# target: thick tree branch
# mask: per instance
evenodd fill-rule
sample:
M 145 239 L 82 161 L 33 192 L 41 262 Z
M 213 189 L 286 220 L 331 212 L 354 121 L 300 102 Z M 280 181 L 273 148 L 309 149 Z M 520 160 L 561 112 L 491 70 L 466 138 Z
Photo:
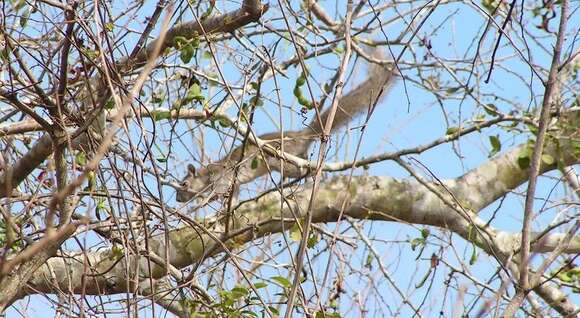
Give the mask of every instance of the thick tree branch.
M 335 222 L 341 211 L 343 198 L 349 197 L 344 214 L 350 218 L 401 222 L 430 225 L 448 229 L 475 243 L 490 253 L 496 254 L 503 258 L 518 250 L 520 242 L 520 235 L 496 230 L 488 226 L 473 214 L 469 220 L 461 216 L 415 180 L 399 180 L 388 177 L 355 177 L 349 185 L 346 178 L 338 177 L 321 185 L 317 199 L 312 208 L 312 221 L 316 223 Z M 279 193 L 272 193 L 255 200 L 242 203 L 236 211 L 237 216 L 231 230 L 232 235 L 237 234 L 231 242 L 237 245 L 249 242 L 259 237 L 291 228 L 295 221 L 292 215 L 303 215 L 307 208 L 310 185 L 295 189 L 287 189 L 288 197 L 281 213 Z M 462 177 L 444 182 L 446 186 L 462 204 L 476 212 L 494 202 L 497 198 L 525 182 L 528 169 L 520 169 L 515 162 L 519 147 L 477 168 Z M 140 263 L 139 269 L 147 268 L 147 259 L 141 256 L 129 255 L 122 261 L 110 250 L 87 253 L 91 268 L 85 293 L 122 293 L 132 289 L 127 284 L 126 272 L 131 278 L 137 275 L 134 265 Z M 190 226 L 171 231 L 169 235 L 170 264 L 178 268 L 189 266 L 222 251 L 221 246 L 207 235 L 191 219 Z M 51 278 L 51 271 L 43 267 L 30 283 L 31 289 L 23 290 L 22 296 L 34 292 L 50 292 L 55 289 L 50 280 L 56 277 L 62 287 L 71 285 L 72 292 L 81 292 L 79 275 L 83 275 L 82 261 L 67 264 L 60 258 L 50 259 L 47 265 L 60 271 L 71 270 L 72 281 L 67 280 L 67 275 L 56 275 Z M 549 303 L 559 303 L 561 312 L 575 311 L 575 306 L 565 300 L 563 293 L 546 284 L 535 289 Z M 563 234 L 549 234 L 531 246 L 534 252 L 546 252 L 557 246 Z M 499 172 L 507 172 L 517 169 L 508 180 L 499 180 L 491 195 L 479 190 L 489 186 L 490 179 L 498 179 Z M 165 249 L 162 237 L 150 239 L 150 251 L 162 256 Z M 560 149 L 568 164 L 578 163 L 580 158 L 573 156 L 574 150 L 570 147 Z M 574 237 L 565 253 L 580 253 L 580 238 Z M 217 222 L 208 219 L 206 224 L 215 224 L 206 230 L 218 235 L 222 230 Z M 156 279 L 166 274 L 166 270 L 161 266 L 155 266 L 152 271 Z M 570 139 L 578 130 L 565 130 L 572 133 L 561 135 L 562 140 Z M 473 225 L 480 228 L 487 236 L 474 235 Z M 542 172 L 553 170 L 555 166 L 542 166 Z M 72 260 L 83 255 L 70 254 Z M 491 238 L 495 251 L 489 248 Z M 184 220 L 190 219 L 182 214 Z M 139 277 L 148 273 L 142 272 Z
M 478 211 L 505 194 L 528 180 L 529 172 L 525 167 L 518 164 L 518 159 L 531 145 L 526 143 L 492 159 L 467 173 L 456 181 L 456 186 L 452 183 L 455 193 L 459 193 L 463 197 L 470 197 L 472 210 Z M 580 109 L 574 108 L 563 114 L 557 125 L 553 126 L 552 138 L 547 143 L 543 153 L 549 155 L 555 159 L 553 165 L 542 162 L 539 168 L 540 174 L 555 169 L 558 161 L 564 166 L 576 165 L 580 160 L 580 155 L 574 148 L 580 138 Z

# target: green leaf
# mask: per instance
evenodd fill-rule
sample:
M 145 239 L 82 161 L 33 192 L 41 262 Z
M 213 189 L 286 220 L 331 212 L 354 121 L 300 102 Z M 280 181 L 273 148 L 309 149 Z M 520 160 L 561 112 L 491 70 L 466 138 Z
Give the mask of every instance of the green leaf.
M 259 317 L 258 314 L 252 311 L 246 310 L 245 310 L 241 312 L 244 317 Z
M 530 124 L 525 125 L 527 126 L 531 133 L 534 133 L 532 134 L 537 135 L 538 131 L 538 127 L 535 127 L 537 126 Z
M 97 211 L 106 210 L 106 203 L 104 199 L 100 199 L 97 201 L 96 208 Z
M 196 32 L 192 38 L 191 37 L 191 42 L 190 42 L 193 48 L 195 49 L 199 48 L 200 42 L 200 38 L 198 34 Z
M 292 284 L 291 283 L 287 278 L 280 276 L 273 276 L 275 277 L 270 278 L 281 286 L 285 288 L 287 288 L 291 287 Z
M 75 163 L 80 166 L 85 166 L 87 162 L 86 154 L 82 151 L 77 152 L 77 153 L 75 157 Z
M 25 13 L 24 11 L 20 17 L 19 23 L 22 28 L 26 27 L 27 24 L 29 19 L 30 14 L 30 10 L 26 10 Z
M 547 165 L 553 165 L 555 162 L 555 160 L 551 155 L 547 154 L 543 154 L 541 157 L 542 162 Z
M 83 51 L 82 52 L 87 58 L 91 60 L 95 60 L 99 55 L 99 51 L 95 50 L 91 50 L 86 48 L 81 50 Z
M 318 236 L 316 234 L 312 233 L 308 239 L 307 242 L 307 247 L 309 248 L 313 248 L 318 242 Z
M 306 76 L 303 75 L 305 74 L 301 74 L 297 79 L 295 85 L 299 87 L 304 85 L 306 81 Z
M 568 272 L 564 272 L 557 275 L 557 276 L 562 282 L 569 283 L 573 282 L 573 278 L 570 276 Z
M 257 157 L 254 157 L 251 162 L 251 169 L 255 170 L 256 169 L 257 169 L 259 161 Z
M 94 171 L 89 171 L 87 175 L 87 179 L 88 185 L 87 189 L 84 190 L 86 191 L 91 191 L 95 190 L 96 186 L 96 176 Z
M 296 223 L 291 227 L 290 232 L 290 237 L 292 241 L 298 242 L 301 240 L 302 236 L 298 223 Z
M 431 273 L 431 269 L 430 267 L 428 271 L 424 276 L 415 286 L 417 289 L 422 287 L 428 279 Z
M 112 32 L 114 28 L 114 24 L 111 22 L 109 22 L 105 24 L 104 27 L 106 31 L 111 32 Z
M 242 298 L 248 295 L 249 294 L 249 290 L 245 287 L 240 285 L 237 285 L 231 290 L 231 294 L 233 299 L 237 299 Z
M 363 265 L 367 268 L 371 268 L 372 267 L 372 263 L 374 259 L 374 254 L 370 253 L 368 253 L 368 254 L 365 261 L 365 265 Z
M 314 317 L 317 318 L 341 318 L 340 314 L 336 312 L 330 313 L 322 311 L 318 311 L 315 315 Z M 334 302 L 330 304 L 329 307 L 337 309 L 338 307 L 335 300 Z
M 471 264 L 469 265 L 474 265 L 477 260 L 478 255 L 477 254 L 477 250 L 475 246 L 473 246 L 473 249 L 471 257 L 469 263 Z
M 445 135 L 447 136 L 445 137 L 450 137 L 454 136 L 458 131 L 459 133 L 459 128 L 457 127 L 449 127 L 446 131 Z
M 517 162 L 520 169 L 524 170 L 530 167 L 530 160 L 532 152 L 532 150 L 528 144 L 526 147 L 524 147 L 518 156 Z
M 489 136 L 490 143 L 492 147 L 492 151 L 491 151 L 489 156 L 491 157 L 498 153 L 500 150 L 501 152 L 501 143 L 498 135 L 494 136 Z
M 268 308 L 272 314 L 275 314 L 273 315 L 278 316 L 279 314 L 279 310 L 277 308 L 270 306 L 268 306 Z
M 189 43 L 186 43 L 180 50 L 180 57 L 183 63 L 189 63 L 192 58 L 194 54 L 195 50 L 193 45 Z
M 114 245 L 112 248 L 112 254 L 113 258 L 118 260 L 124 256 L 124 251 L 122 247 L 118 245 Z
M 258 282 L 254 284 L 254 288 L 259 289 L 267 287 L 269 285 L 265 282 Z
M 461 87 L 450 87 L 452 88 L 448 88 L 446 91 L 447 94 L 450 95 L 455 93 L 461 89 Z
M 425 244 L 426 240 L 423 238 L 415 238 L 410 241 L 411 245 L 411 248 L 414 252 L 417 247 Z
M 26 1 L 24 0 L 17 0 L 12 3 L 14 11 L 18 11 L 26 5 Z
M 476 123 L 483 122 L 485 121 L 485 115 L 483 114 L 478 114 L 473 117 L 472 121 Z M 475 127 L 479 130 L 477 131 L 480 131 L 480 127 L 478 125 L 477 127 Z
M 201 16 L 200 19 L 201 20 L 203 21 L 204 20 L 211 15 L 211 14 L 213 10 L 215 5 L 215 1 L 210 1 L 210 5 L 211 4 Z
M 304 96 L 301 89 L 300 88 L 306 81 L 306 75 L 303 73 L 297 78 L 293 92 L 294 96 L 296 97 L 299 104 L 309 109 L 313 108 L 312 102 L 306 98 Z
M 264 103 L 263 102 L 260 98 L 257 97 L 259 96 L 253 96 L 252 98 L 251 96 L 250 102 L 252 105 L 257 106 L 263 106 Z
M 202 94 L 201 89 L 201 88 L 198 83 L 193 83 L 188 90 L 184 99 L 184 102 L 187 103 L 194 101 L 202 102 L 205 98 Z
M 109 110 L 114 108 L 115 107 L 115 103 L 113 99 L 109 99 L 106 103 L 104 107 Z
M 496 106 L 493 104 L 486 104 L 488 105 L 484 105 L 484 111 L 488 114 L 494 116 L 500 115 L 499 114 L 499 113 Z
M 218 122 L 221 127 L 226 128 L 231 127 L 231 123 L 225 118 L 222 118 L 218 119 Z
M 519 156 L 518 159 L 518 165 L 520 169 L 524 170 L 528 168 L 529 168 L 530 164 L 530 158 L 528 157 Z
M 176 36 L 174 39 L 173 46 L 178 49 L 182 48 L 182 47 L 188 43 L 188 39 L 182 36 Z
M 157 121 L 161 120 L 170 119 L 170 113 L 169 111 L 159 110 L 154 110 L 150 112 L 150 116 L 153 121 Z
M 336 310 L 338 307 L 338 303 L 337 298 L 333 298 L 329 304 L 329 307 Z M 329 317 L 331 315 L 325 315 L 325 317 Z
M 490 14 L 495 11 L 496 6 L 499 4 L 496 0 L 484 0 L 481 2 L 483 6 Z
M 313 107 L 312 103 L 307 99 L 303 97 L 297 99 L 299 104 L 302 106 L 306 107 L 308 109 L 312 109 Z
M 296 98 L 302 98 L 303 96 L 302 91 L 301 91 L 299 86 L 296 85 L 294 88 L 293 93 Z

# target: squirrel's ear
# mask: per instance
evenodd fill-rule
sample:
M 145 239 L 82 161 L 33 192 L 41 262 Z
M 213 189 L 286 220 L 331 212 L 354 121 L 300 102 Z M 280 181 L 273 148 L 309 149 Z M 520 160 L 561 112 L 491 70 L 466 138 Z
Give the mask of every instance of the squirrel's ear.
M 196 171 L 195 167 L 191 164 L 188 164 L 187 168 L 188 170 L 188 175 L 194 176 L 196 175 Z

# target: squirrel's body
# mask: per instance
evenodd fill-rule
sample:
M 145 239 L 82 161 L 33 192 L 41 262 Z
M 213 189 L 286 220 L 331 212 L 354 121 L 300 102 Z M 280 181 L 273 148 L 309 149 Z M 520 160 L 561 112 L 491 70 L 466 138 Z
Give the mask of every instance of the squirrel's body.
M 177 202 L 185 202 L 195 197 L 212 197 L 228 194 L 235 176 L 238 184 L 244 184 L 268 173 L 268 167 L 274 171 L 280 171 L 280 159 L 266 154 L 267 166 L 257 146 L 247 143 L 245 151 L 241 145 L 220 160 L 196 171 L 192 165 L 188 165 L 188 175 L 182 180 L 181 188 L 177 189 Z M 377 99 L 384 97 L 384 93 L 392 83 L 395 76 L 391 68 L 385 66 L 373 65 L 364 81 L 340 99 L 331 130 L 333 132 L 346 125 L 356 116 L 364 112 L 368 112 Z M 284 152 L 303 158 L 307 157 L 308 150 L 313 141 L 320 137 L 322 130 L 316 117 L 310 124 L 300 131 L 294 131 L 284 132 Z M 307 171 L 289 163 L 284 165 L 284 176 L 294 178 L 303 176 Z M 259 136 L 261 140 L 271 143 L 276 148 L 280 149 L 280 131 Z M 329 108 L 321 114 L 321 123 L 325 123 L 330 113 Z M 237 173 L 235 168 L 238 164 Z

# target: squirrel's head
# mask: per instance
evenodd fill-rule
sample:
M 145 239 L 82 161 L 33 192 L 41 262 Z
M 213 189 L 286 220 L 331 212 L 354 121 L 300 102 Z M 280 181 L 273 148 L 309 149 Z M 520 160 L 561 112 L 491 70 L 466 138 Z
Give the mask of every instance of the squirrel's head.
M 187 174 L 182 180 L 180 184 L 180 188 L 176 192 L 176 198 L 177 202 L 187 202 L 193 198 L 203 196 L 204 193 L 208 191 L 208 183 L 205 176 L 197 172 L 195 168 L 192 164 L 188 164 Z

